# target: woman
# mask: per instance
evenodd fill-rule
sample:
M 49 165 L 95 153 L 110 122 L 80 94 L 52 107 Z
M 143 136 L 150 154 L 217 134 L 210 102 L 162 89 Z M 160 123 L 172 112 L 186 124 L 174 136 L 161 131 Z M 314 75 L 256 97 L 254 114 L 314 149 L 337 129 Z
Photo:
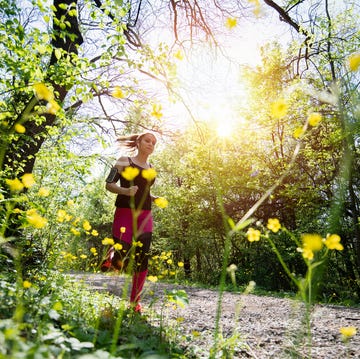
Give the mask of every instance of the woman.
M 135 311 L 140 312 L 142 307 L 139 302 L 141 292 L 145 282 L 148 271 L 148 258 L 152 236 L 153 222 L 151 210 L 152 198 L 150 194 L 150 188 L 153 183 L 156 172 L 150 170 L 151 166 L 148 161 L 148 157 L 153 153 L 157 141 L 155 136 L 150 133 L 142 133 L 144 134 L 127 136 L 119 138 L 118 141 L 126 147 L 138 151 L 134 157 L 120 157 L 112 168 L 106 180 L 106 189 L 111 192 L 117 194 L 115 205 L 116 207 L 112 229 L 112 233 L 115 243 L 119 243 L 121 248 L 120 250 L 113 251 L 111 262 L 112 267 L 121 270 L 130 265 L 134 271 L 130 296 L 130 302 Z M 152 172 L 152 176 L 144 175 Z

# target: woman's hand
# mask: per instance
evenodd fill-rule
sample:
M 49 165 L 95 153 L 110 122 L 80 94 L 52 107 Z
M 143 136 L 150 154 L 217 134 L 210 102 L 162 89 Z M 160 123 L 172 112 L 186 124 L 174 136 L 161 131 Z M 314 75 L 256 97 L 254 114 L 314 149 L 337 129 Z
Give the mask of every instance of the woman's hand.
M 130 186 L 128 189 L 128 196 L 135 196 L 135 195 L 138 190 L 138 186 Z

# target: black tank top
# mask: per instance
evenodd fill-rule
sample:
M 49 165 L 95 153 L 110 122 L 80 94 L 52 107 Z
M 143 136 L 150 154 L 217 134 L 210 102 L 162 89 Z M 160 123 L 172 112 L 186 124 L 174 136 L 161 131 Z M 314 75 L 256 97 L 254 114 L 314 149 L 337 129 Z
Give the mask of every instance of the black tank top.
M 134 204 L 136 209 L 151 210 L 151 205 L 152 203 L 150 193 L 150 187 L 154 184 L 155 179 L 149 182 L 144 177 L 143 179 L 141 171 L 145 169 L 137 165 L 128 157 L 129 162 L 131 167 L 139 168 L 140 172 L 139 175 L 134 178 L 131 182 L 127 180 L 120 174 L 120 187 L 128 188 L 133 185 L 138 186 L 138 190 L 134 197 Z M 131 208 L 131 202 L 133 197 L 128 196 L 119 194 L 116 199 L 115 206 L 122 208 Z

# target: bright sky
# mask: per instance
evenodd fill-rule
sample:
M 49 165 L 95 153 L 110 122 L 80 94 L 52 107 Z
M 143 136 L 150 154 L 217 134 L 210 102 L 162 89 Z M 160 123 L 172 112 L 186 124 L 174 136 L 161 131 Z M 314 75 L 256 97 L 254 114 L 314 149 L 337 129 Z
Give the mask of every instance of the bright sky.
M 241 82 L 240 69 L 243 65 L 255 66 L 260 64 L 260 46 L 269 41 L 289 42 L 290 38 L 288 27 L 281 24 L 279 20 L 269 14 L 266 18 L 262 18 L 246 23 L 238 23 L 236 27 L 230 30 L 224 27 L 225 35 L 221 45 L 225 45 L 226 57 L 217 50 L 206 48 L 194 50 L 191 57 L 178 62 L 178 70 L 181 83 L 183 87 L 182 95 L 187 104 L 191 109 L 193 115 L 197 121 L 209 121 L 218 127 L 218 135 L 225 136 L 231 134 L 235 121 L 242 121 L 237 117 L 236 110 L 240 104 L 246 102 L 246 90 Z M 171 118 L 176 117 L 176 126 L 182 127 L 192 121 L 182 104 L 175 104 L 172 108 Z M 174 118 L 168 122 L 174 123 Z

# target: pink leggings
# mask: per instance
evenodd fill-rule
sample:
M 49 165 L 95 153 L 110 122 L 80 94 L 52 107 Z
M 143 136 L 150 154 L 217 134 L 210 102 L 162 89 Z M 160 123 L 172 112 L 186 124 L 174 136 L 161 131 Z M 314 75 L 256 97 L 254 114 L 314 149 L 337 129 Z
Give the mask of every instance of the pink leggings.
M 141 235 L 148 232 L 152 233 L 153 229 L 153 221 L 152 214 L 150 210 L 141 210 L 139 215 L 138 215 L 137 219 L 134 219 L 133 210 L 129 208 L 116 208 L 114 218 L 112 229 L 112 234 L 114 239 L 123 241 L 131 244 L 134 237 L 135 241 Z M 125 232 L 123 234 L 121 230 L 125 228 Z M 136 229 L 136 233 L 133 233 L 135 227 Z
M 136 219 L 134 221 L 133 211 L 128 208 L 117 208 L 114 215 L 114 220 L 112 230 L 114 240 L 122 245 L 122 249 L 114 252 L 112 259 L 112 264 L 115 268 L 123 270 L 127 267 L 129 260 L 129 253 L 132 247 L 133 240 L 141 243 L 141 245 L 135 247 L 135 272 L 140 272 L 147 271 L 148 267 L 148 260 L 152 236 L 153 222 L 152 215 L 150 210 L 142 210 Z

